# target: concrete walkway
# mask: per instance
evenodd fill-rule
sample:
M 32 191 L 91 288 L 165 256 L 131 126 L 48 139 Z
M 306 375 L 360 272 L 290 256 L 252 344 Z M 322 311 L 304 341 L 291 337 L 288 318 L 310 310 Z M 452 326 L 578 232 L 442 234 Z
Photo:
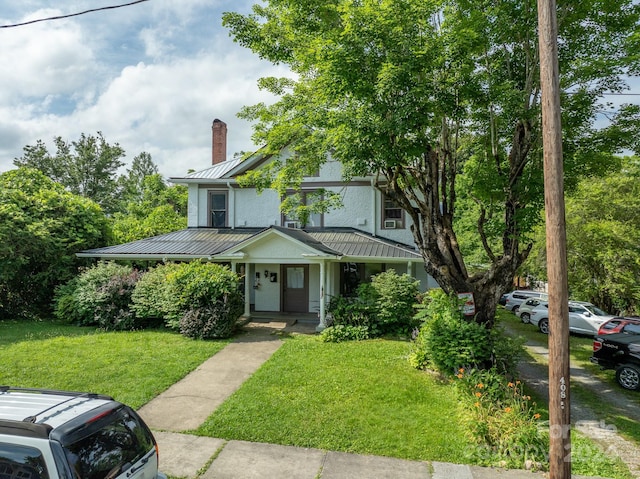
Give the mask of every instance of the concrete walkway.
M 140 409 L 139 413 L 153 430 L 159 445 L 160 470 L 169 476 L 178 478 L 227 479 L 491 479 L 526 479 L 547 478 L 547 474 L 516 470 L 504 470 L 438 462 L 412 461 L 393 458 L 352 454 L 314 449 L 193 436 L 183 433 L 201 425 L 209 415 L 267 360 L 282 344 L 280 333 L 314 333 L 315 324 L 279 321 L 247 324 L 241 336 L 180 381 Z

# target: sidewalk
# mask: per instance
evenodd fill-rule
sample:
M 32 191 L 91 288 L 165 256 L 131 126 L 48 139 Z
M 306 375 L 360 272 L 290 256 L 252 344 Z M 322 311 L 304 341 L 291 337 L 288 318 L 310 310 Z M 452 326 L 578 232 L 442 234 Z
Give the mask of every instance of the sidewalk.
M 181 432 L 197 428 L 223 401 L 240 387 L 282 344 L 277 333 L 284 332 L 313 333 L 316 325 L 303 323 L 275 322 L 249 323 L 241 336 L 180 381 L 142 407 L 138 412 L 153 430 L 159 445 L 160 470 L 170 476 L 183 478 L 222 479 L 499 479 L 545 479 L 548 474 L 517 470 L 503 470 L 437 462 L 411 461 L 393 458 L 352 454 L 314 449 L 193 436 Z

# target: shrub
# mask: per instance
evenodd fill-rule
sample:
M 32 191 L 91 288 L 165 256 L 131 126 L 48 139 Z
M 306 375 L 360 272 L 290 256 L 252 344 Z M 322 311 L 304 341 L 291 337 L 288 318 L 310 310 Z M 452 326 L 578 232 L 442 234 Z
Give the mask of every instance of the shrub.
M 98 293 L 101 299 L 95 306 L 94 315 L 98 325 L 105 330 L 132 330 L 140 328 L 144 325 L 137 322 L 135 314 L 131 309 L 131 295 L 138 280 L 142 275 L 139 271 L 131 269 L 128 271 L 123 269 L 121 273 L 111 276 L 106 284 L 104 284 L 98 289 Z
M 181 329 L 180 322 L 185 313 L 189 311 L 214 306 L 221 301 L 225 304 L 233 305 L 242 304 L 242 294 L 239 289 L 238 276 L 226 266 L 198 261 L 179 264 L 176 270 L 167 275 L 167 300 L 174 303 L 174 307 L 166 315 L 167 325 L 175 329 Z M 234 323 L 242 313 L 242 309 L 230 308 L 229 312 L 236 317 L 226 319 Z
M 486 368 L 497 365 L 502 373 L 513 374 L 518 359 L 522 352 L 522 341 L 505 336 L 501 328 L 495 327 L 490 330 L 471 320 L 465 319 L 461 311 L 460 304 L 457 298 L 448 296 L 440 290 L 434 290 L 426 296 L 416 317 L 424 321 L 421 327 L 414 335 L 415 339 L 409 358 L 410 363 L 417 368 L 433 368 L 447 375 L 454 375 L 458 369 L 471 367 Z
M 383 333 L 397 333 L 401 332 L 408 333 L 413 326 L 415 312 L 414 307 L 418 293 L 419 282 L 407 274 L 398 275 L 394 270 L 390 269 L 377 275 L 372 278 L 371 286 L 373 293 L 376 315 L 375 315 L 378 326 Z
M 170 317 L 174 318 L 179 317 L 180 313 L 178 309 L 178 293 L 175 289 L 175 283 L 169 279 L 181 266 L 175 263 L 167 263 L 165 264 L 160 264 L 148 270 L 140 279 L 136 285 L 131 297 L 132 301 L 131 309 L 135 312 L 137 318 L 143 321 L 152 322 L 158 320 L 163 321 Z
M 418 282 L 409 275 L 405 274 L 398 276 L 394 270 L 389 270 L 373 277 L 371 282 L 358 285 L 356 297 L 333 297 L 329 303 L 327 310 L 333 318 L 333 325 L 350 326 L 367 329 L 370 336 L 375 337 L 385 334 L 408 333 L 414 325 L 414 306 L 418 292 Z
M 321 336 L 322 341 L 327 342 L 336 342 L 355 340 L 364 340 L 369 339 L 369 330 L 367 326 L 357 326 L 340 324 L 340 325 L 331 326 L 322 331 Z
M 354 297 L 345 297 L 341 296 L 333 297 L 328 304 L 327 311 L 333 319 L 332 325 L 338 325 L 360 327 L 370 330 L 373 336 L 377 334 L 376 324 L 374 320 L 374 310 L 372 304 L 363 300 L 361 295 Z M 362 291 L 364 285 L 360 285 L 358 290 Z
M 237 319 L 243 311 L 243 304 L 240 295 L 230 294 L 210 305 L 188 310 L 182 317 L 179 324 L 181 334 L 194 339 L 220 339 L 229 337 L 233 334 Z
M 122 323 L 126 318 L 131 292 L 139 274 L 129 266 L 124 266 L 111 262 L 101 262 L 96 265 L 83 271 L 79 276 L 57 290 L 54 303 L 55 308 L 54 312 L 57 318 L 86 326 L 101 326 L 106 327 Z

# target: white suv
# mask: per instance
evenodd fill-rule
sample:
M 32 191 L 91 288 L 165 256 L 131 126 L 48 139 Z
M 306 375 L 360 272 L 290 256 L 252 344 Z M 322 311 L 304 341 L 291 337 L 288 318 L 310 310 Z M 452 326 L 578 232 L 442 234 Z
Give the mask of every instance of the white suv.
M 531 298 L 537 298 L 546 301 L 548 297 L 547 293 L 540 292 L 531 290 L 516 290 L 507 294 L 505 306 L 506 309 L 515 313 L 517 313 L 519 307 L 526 299 Z
M 142 420 L 131 408 L 106 396 L 93 394 L 0 386 L 0 478 L 49 479 L 166 479 L 165 475 L 158 472 L 158 456 L 156 442 L 150 430 Z
M 601 325 L 605 322 L 614 318 L 592 304 L 587 302 L 575 301 L 569 301 L 568 306 L 568 311 L 569 315 L 568 320 L 568 327 L 571 332 L 592 336 L 596 335 Z M 538 327 L 541 332 L 545 334 L 549 334 L 549 323 L 548 302 L 542 302 L 530 312 L 530 323 Z

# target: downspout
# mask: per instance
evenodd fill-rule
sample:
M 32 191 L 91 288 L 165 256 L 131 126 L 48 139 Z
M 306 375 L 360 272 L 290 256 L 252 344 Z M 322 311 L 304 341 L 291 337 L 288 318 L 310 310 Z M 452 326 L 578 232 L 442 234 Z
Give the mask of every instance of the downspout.
M 371 181 L 372 201 L 373 208 L 372 209 L 372 216 L 371 221 L 372 229 L 371 233 L 374 237 L 377 236 L 377 229 L 378 221 L 377 223 L 378 213 L 377 191 L 374 185 L 376 183 L 372 177 Z
M 316 328 L 316 332 L 320 332 L 327 328 L 325 306 L 325 300 L 324 296 L 325 290 L 326 275 L 325 271 L 326 265 L 326 261 L 320 261 L 320 299 L 319 324 Z

